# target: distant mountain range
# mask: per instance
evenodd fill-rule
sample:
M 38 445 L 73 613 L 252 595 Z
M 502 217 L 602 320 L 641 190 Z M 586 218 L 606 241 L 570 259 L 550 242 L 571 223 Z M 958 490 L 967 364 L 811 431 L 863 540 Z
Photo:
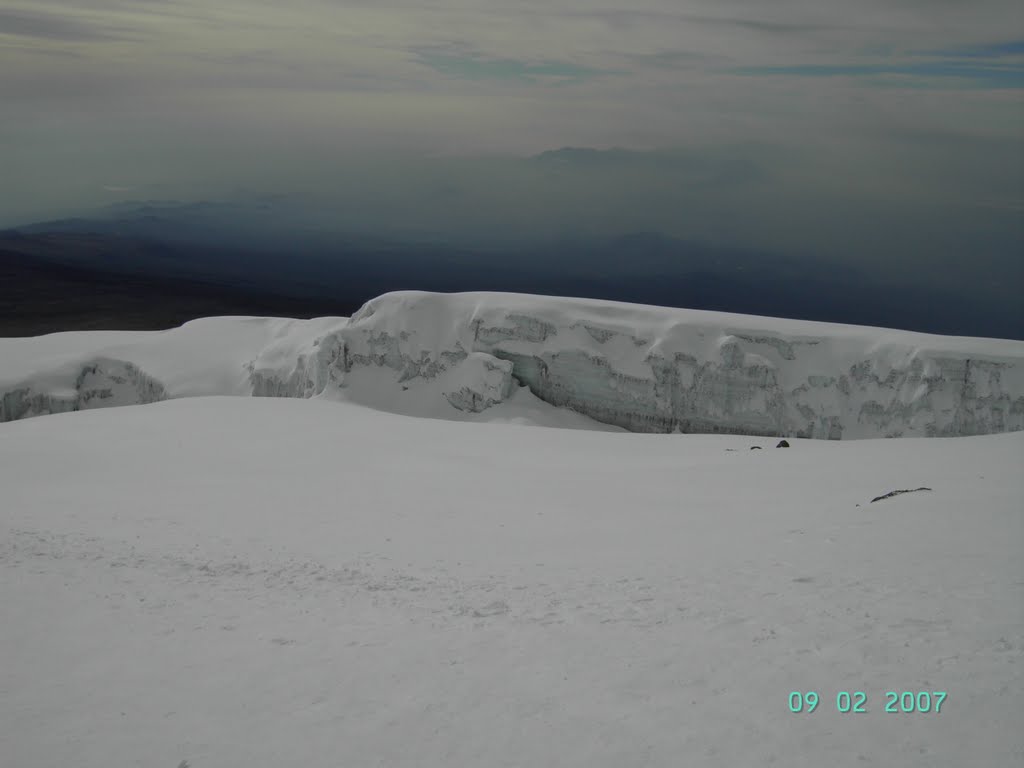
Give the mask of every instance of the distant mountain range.
M 160 328 L 210 314 L 246 314 L 306 317 L 328 314 L 349 315 L 371 297 L 394 290 L 503 291 L 569 296 L 895 328 L 954 335 L 1024 339 L 1024 310 L 1009 286 L 989 294 L 957 292 L 923 283 L 887 282 L 863 271 L 803 259 L 707 245 L 646 232 L 603 238 L 568 238 L 528 244 L 472 246 L 445 242 L 340 234 L 272 199 L 248 204 L 161 201 L 120 204 L 97 216 L 38 223 L 0 232 L 0 335 L 18 335 L 84 328 Z

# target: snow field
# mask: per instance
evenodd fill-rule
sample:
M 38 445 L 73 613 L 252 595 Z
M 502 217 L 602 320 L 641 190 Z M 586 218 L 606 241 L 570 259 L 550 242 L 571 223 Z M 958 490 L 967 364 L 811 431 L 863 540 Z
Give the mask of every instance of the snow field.
M 704 435 L 642 435 L 416 419 L 323 399 L 197 398 L 0 424 L 0 754 L 8 765 L 143 766 L 373 765 L 454 766 L 1014 765 L 1022 759 L 1024 612 L 1022 435 L 842 442 L 795 440 L 787 451 L 768 439 Z M 493 409 L 497 421 L 563 424 L 566 414 L 522 393 Z M 941 714 L 884 713 L 888 690 L 948 691 Z M 815 714 L 792 714 L 787 699 L 793 690 L 820 692 L 822 703 Z M 868 712 L 840 714 L 833 701 L 838 690 L 866 692 Z M 922 486 L 934 489 L 869 504 L 880 493 Z

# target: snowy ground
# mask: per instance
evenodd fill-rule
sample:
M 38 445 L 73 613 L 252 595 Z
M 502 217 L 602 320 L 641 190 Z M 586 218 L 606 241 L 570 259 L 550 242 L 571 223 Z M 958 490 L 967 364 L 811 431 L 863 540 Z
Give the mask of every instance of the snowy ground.
M 316 399 L 198 398 L 0 423 L 0 764 L 10 766 L 253 768 L 257 766 L 1011 766 L 1024 761 L 1024 560 L 1024 433 L 976 438 L 839 442 L 795 441 L 788 451 L 760 438 L 610 433 L 417 419 Z M 886 691 L 947 692 L 940 714 L 885 713 Z M 812 715 L 789 712 L 789 694 L 817 690 L 822 702 Z M 834 701 L 838 691 L 865 692 L 867 712 L 840 714 Z M 550 413 L 536 403 L 491 418 L 542 422 Z M 933 489 L 869 503 L 875 495 L 920 485 Z

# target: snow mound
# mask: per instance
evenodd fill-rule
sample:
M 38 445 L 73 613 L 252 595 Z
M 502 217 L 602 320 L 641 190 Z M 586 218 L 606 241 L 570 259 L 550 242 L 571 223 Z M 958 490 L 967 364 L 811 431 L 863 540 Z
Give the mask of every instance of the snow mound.
M 588 300 L 499 293 L 442 294 L 410 291 L 386 294 L 369 301 L 350 319 L 208 318 L 160 333 L 79 333 L 0 341 L 0 393 L 5 397 L 3 420 L 85 407 L 76 383 L 84 368 L 101 359 L 131 364 L 140 384 L 108 399 L 112 405 L 198 395 L 325 396 L 403 414 L 463 420 L 470 416 L 516 421 L 516 406 L 536 412 L 538 402 L 573 411 L 602 424 L 638 432 L 726 433 L 835 439 L 912 436 L 959 436 L 1024 430 L 1024 342 L 939 336 L 892 330 Z M 534 398 L 529 404 L 519 391 L 525 387 Z M 500 415 L 493 409 L 512 400 Z

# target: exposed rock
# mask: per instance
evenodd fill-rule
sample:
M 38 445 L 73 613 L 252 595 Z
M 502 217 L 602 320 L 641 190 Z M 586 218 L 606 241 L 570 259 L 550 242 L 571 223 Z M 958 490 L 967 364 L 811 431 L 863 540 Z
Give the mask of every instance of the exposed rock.
M 787 440 L 783 439 L 775 446 L 778 448 L 789 448 L 790 444 Z
M 895 490 L 881 496 L 873 498 L 870 503 L 872 503 L 893 497 L 897 495 L 914 492 L 923 491 L 930 491 L 933 489 L 926 487 L 918 487 L 920 488 L 913 489 Z

